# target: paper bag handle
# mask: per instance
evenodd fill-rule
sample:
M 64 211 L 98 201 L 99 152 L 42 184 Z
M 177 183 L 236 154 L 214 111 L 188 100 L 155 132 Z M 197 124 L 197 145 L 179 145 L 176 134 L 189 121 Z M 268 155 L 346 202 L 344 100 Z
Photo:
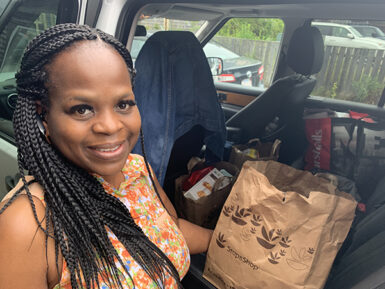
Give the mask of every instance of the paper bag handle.
M 275 157 L 274 156 L 278 157 L 279 149 L 281 142 L 281 140 L 277 139 L 276 138 L 272 146 L 272 148 L 270 154 L 271 157 Z

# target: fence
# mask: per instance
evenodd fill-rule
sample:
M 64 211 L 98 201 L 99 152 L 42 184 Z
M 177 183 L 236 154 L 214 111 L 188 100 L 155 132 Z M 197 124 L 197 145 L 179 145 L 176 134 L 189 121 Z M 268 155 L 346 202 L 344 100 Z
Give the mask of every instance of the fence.
M 333 97 L 337 96 L 341 99 L 347 99 L 374 104 L 377 103 L 380 94 L 385 84 L 385 50 L 340 47 L 338 46 L 327 46 L 325 49 L 325 54 L 322 69 L 317 75 L 317 83 L 314 91 L 326 96 Z
M 313 94 L 323 96 L 341 99 L 345 99 L 374 104 L 378 101 L 381 92 L 385 85 L 385 50 L 341 47 L 335 46 L 326 46 L 322 70 L 316 75 L 317 81 Z M 238 54 L 263 61 L 265 71 L 264 76 L 264 80 L 265 86 L 270 85 L 279 51 L 280 43 L 276 41 L 260 41 L 217 36 L 213 39 L 223 46 Z

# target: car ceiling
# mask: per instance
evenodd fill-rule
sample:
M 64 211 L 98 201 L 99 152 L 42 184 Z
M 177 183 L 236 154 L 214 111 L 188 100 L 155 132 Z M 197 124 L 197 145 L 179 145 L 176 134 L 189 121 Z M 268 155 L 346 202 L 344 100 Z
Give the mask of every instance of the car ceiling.
M 296 18 L 347 19 L 381 20 L 385 18 L 385 1 L 373 0 L 364 1 L 348 0 L 336 0 L 331 2 L 326 0 L 321 3 L 316 3 L 316 1 L 285 1 L 285 4 L 281 4 L 277 1 L 270 0 L 268 5 L 263 1 L 253 1 L 254 4 L 250 4 L 250 1 L 245 1 L 239 0 L 236 5 L 227 4 L 223 3 L 231 1 L 224 1 L 220 2 L 206 1 L 206 3 L 198 3 L 152 4 L 143 10 L 145 14 L 172 19 L 191 20 L 212 20 L 220 18 L 233 17 L 269 17 Z

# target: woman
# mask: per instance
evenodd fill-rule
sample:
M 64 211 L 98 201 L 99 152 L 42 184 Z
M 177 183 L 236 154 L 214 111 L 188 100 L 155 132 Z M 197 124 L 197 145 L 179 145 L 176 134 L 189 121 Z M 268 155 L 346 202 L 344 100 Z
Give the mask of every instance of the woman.
M 212 232 L 178 218 L 174 208 L 142 157 L 130 153 L 140 134 L 141 121 L 132 90 L 134 72 L 131 58 L 124 46 L 108 34 L 83 26 L 72 24 L 55 25 L 35 38 L 28 46 L 23 57 L 20 70 L 17 74 L 18 101 L 14 116 L 14 125 L 18 151 L 18 161 L 22 179 L 0 204 L 0 288 L 141 288 L 181 288 L 180 280 L 187 272 L 189 264 L 189 253 L 197 253 L 207 250 Z M 28 170 L 29 175 L 24 176 L 24 170 Z

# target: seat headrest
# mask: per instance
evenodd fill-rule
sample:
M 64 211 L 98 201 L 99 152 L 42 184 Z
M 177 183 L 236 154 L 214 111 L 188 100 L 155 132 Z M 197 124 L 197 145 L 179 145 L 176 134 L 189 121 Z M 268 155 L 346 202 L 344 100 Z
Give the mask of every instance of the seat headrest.
M 137 25 L 135 32 L 135 36 L 145 36 L 147 35 L 147 31 L 145 26 L 141 25 Z
M 167 47 L 178 47 L 186 45 L 186 43 L 189 43 L 200 44 L 198 40 L 192 32 L 188 31 L 159 31 L 155 33 L 147 40 L 147 42 L 156 41 L 160 42 Z
M 324 45 L 322 36 L 318 28 L 307 25 L 297 28 L 294 32 L 290 41 L 287 53 L 287 65 L 297 73 L 304 75 L 311 75 L 317 73 L 321 70 L 324 56 Z

